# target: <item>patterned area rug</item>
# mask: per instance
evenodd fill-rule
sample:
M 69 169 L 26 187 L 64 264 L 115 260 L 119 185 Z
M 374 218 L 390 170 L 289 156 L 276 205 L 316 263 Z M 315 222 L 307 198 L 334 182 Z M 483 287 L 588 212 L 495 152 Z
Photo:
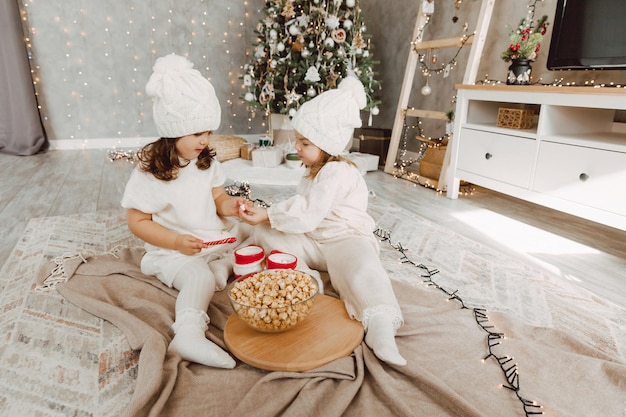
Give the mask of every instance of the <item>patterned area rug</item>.
M 35 291 L 34 284 L 41 264 L 64 254 L 112 252 L 116 247 L 137 246 L 141 243 L 128 232 L 122 210 L 79 215 L 32 219 L 0 274 L 0 416 L 119 416 L 132 395 L 137 371 L 138 354 L 130 349 L 121 332 L 109 323 L 78 309 L 56 293 Z M 441 288 L 456 292 L 466 305 L 508 313 L 532 325 L 559 329 L 576 336 L 580 340 L 622 362 L 626 362 L 626 311 L 546 272 L 539 272 L 528 265 L 476 243 L 390 203 L 373 196 L 370 200 L 370 212 L 382 229 L 389 232 L 391 240 L 381 242 L 383 264 L 393 279 L 422 282 L 422 270 L 413 264 L 420 263 L 440 271 L 433 278 Z M 402 262 L 398 246 L 399 242 L 412 262 Z M 265 201 L 280 200 L 282 192 L 266 196 Z

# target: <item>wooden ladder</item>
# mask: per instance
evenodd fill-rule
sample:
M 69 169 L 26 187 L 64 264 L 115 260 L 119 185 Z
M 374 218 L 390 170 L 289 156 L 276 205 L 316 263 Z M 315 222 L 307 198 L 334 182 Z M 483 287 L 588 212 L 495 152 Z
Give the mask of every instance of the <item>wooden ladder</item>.
M 496 0 L 482 0 L 481 6 L 474 35 L 464 40 L 459 37 L 423 41 L 423 30 L 429 18 L 430 13 L 425 13 L 424 4 L 427 0 L 421 0 L 414 30 L 409 54 L 404 75 L 403 82 L 392 130 L 389 148 L 384 169 L 385 173 L 394 174 L 398 149 L 406 116 L 430 119 L 446 120 L 446 113 L 441 111 L 422 109 L 407 108 L 417 67 L 420 51 L 459 47 L 471 45 L 469 56 L 463 79 L 463 84 L 471 84 L 475 81 L 494 5 Z M 444 171 L 447 166 L 449 157 L 447 151 L 446 154 L 441 175 L 445 177 Z M 440 184 L 445 184 L 442 179 L 440 175 Z

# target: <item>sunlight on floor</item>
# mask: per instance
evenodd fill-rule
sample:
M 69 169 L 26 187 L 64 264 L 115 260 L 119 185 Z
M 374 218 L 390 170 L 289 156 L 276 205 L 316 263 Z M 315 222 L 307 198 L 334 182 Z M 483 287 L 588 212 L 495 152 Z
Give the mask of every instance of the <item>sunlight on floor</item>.
M 599 254 L 597 250 L 543 230 L 487 210 L 482 209 L 455 213 L 454 217 L 472 227 L 511 250 L 524 255 L 542 254 L 549 255 L 570 255 Z M 533 260 L 537 261 L 552 272 L 560 274 L 560 270 L 552 265 L 548 264 L 533 256 Z M 568 274 L 565 278 L 575 281 L 581 280 Z

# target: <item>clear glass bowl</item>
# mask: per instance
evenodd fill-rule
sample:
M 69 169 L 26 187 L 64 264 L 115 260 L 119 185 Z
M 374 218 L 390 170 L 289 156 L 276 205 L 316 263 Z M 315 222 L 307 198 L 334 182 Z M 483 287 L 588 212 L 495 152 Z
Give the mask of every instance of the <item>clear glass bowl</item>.
M 271 269 L 241 277 L 228 284 L 227 292 L 231 305 L 239 318 L 252 328 L 260 332 L 273 333 L 283 332 L 293 328 L 307 317 L 313 307 L 315 298 L 319 292 L 318 284 L 314 278 L 303 272 L 290 269 Z

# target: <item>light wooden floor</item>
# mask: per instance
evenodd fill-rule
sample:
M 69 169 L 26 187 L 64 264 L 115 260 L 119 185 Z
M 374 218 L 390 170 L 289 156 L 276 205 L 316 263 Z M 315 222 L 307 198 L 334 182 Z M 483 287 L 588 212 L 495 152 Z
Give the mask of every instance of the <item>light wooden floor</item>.
M 450 201 L 445 195 L 379 171 L 368 173 L 365 178 L 371 190 L 381 197 L 395 202 L 400 206 L 471 239 L 558 274 L 564 279 L 576 282 L 602 297 L 626 307 L 626 232 L 604 226 L 477 187 L 475 194 Z M 124 161 L 109 162 L 105 150 L 68 150 L 23 157 L 0 154 L 0 264 L 4 264 L 30 218 L 95 212 L 101 210 L 119 209 L 119 203 L 127 178 L 134 165 Z

